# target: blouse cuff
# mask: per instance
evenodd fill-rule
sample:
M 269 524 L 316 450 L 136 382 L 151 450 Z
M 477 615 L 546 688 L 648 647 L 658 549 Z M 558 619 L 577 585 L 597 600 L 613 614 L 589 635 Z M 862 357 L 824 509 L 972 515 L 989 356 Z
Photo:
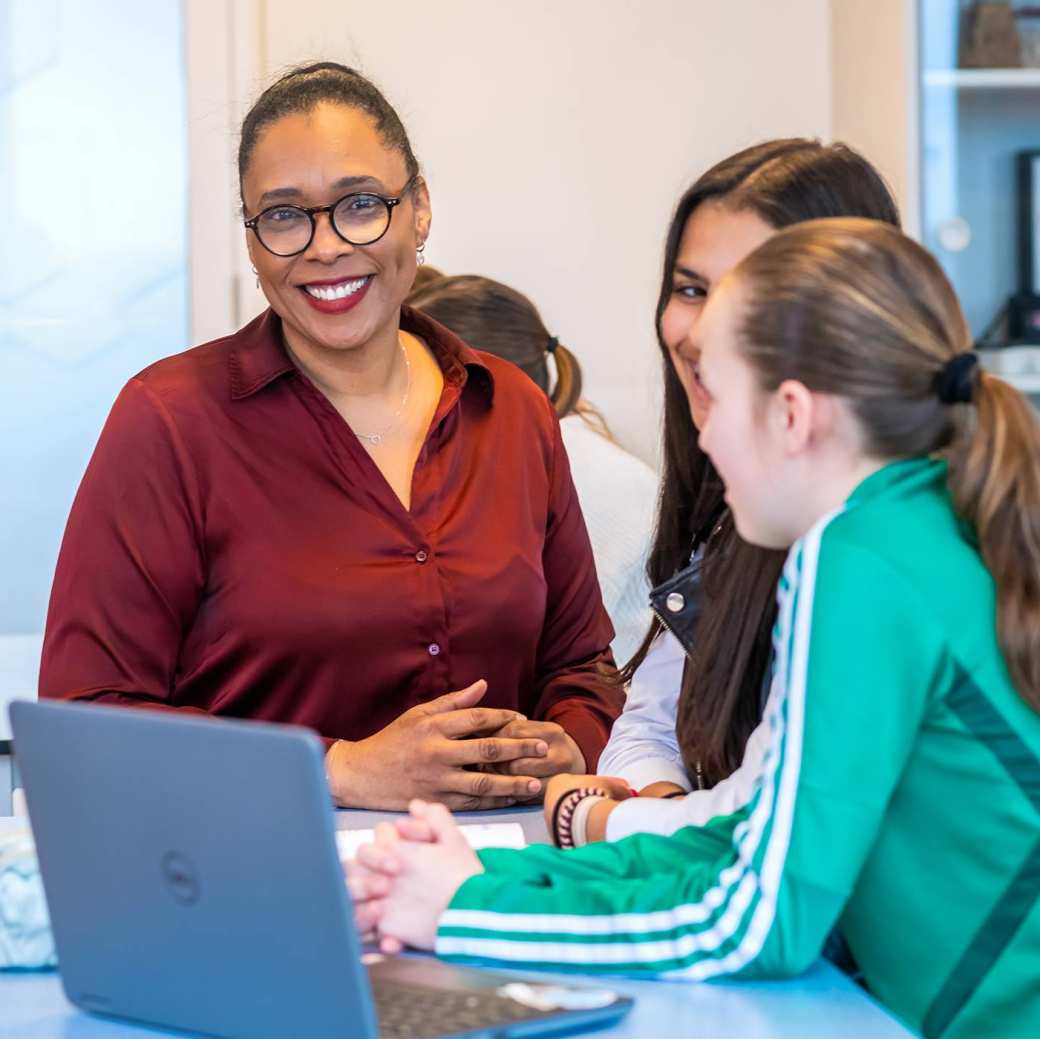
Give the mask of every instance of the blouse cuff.
M 641 790 L 654 783 L 667 782 L 675 785 L 688 792 L 693 789 L 685 769 L 678 763 L 667 757 L 645 757 L 633 762 L 620 770 L 620 774 L 635 790 Z
M 670 835 L 682 826 L 680 822 L 677 826 L 677 817 L 682 811 L 676 807 L 683 802 L 677 799 L 633 797 L 619 803 L 608 815 L 606 829 L 606 840 L 613 842 L 636 833 L 651 833 Z
M 600 757 L 607 743 L 609 736 L 609 724 L 597 717 L 589 708 L 588 701 L 577 700 L 561 701 L 548 711 L 546 720 L 560 725 L 577 745 L 584 758 L 585 764 L 584 773 L 594 774 Z

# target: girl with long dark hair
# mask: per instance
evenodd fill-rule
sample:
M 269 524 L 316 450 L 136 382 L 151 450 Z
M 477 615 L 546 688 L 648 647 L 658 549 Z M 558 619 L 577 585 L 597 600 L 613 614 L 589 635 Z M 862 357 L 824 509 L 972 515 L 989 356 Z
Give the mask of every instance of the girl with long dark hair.
M 656 617 L 641 646 L 621 673 L 631 683 L 625 712 L 616 724 L 599 766 L 600 775 L 625 778 L 609 788 L 619 798 L 627 798 L 630 786 L 644 794 L 611 814 L 607 833 L 597 823 L 607 815 L 605 805 L 590 820 L 587 839 L 617 838 L 645 829 L 666 833 L 726 810 L 748 776 L 737 774 L 747 746 L 762 717 L 771 633 L 776 618 L 775 591 L 785 554 L 745 542 L 736 531 L 718 474 L 697 441 L 706 403 L 698 375 L 698 349 L 693 337 L 706 301 L 722 277 L 747 254 L 781 228 L 810 219 L 833 216 L 861 216 L 899 225 L 898 209 L 881 176 L 867 160 L 847 146 L 802 139 L 764 142 L 724 159 L 701 176 L 680 199 L 668 232 L 655 322 L 664 370 L 664 433 L 662 490 L 648 568 Z M 548 815 L 562 792 L 583 784 L 580 777 L 559 776 L 546 793 Z

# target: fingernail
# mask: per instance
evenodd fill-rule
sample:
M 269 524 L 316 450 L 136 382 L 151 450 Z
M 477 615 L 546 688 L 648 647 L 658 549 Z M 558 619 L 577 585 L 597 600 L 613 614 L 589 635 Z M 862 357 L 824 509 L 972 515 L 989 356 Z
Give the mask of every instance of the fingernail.
M 532 793 L 536 793 L 540 792 L 541 788 L 541 783 L 537 780 L 531 780 L 528 785 L 528 790 Z
M 546 743 L 542 742 L 537 744 L 537 750 L 539 755 L 542 756 L 546 755 L 548 752 L 548 747 Z

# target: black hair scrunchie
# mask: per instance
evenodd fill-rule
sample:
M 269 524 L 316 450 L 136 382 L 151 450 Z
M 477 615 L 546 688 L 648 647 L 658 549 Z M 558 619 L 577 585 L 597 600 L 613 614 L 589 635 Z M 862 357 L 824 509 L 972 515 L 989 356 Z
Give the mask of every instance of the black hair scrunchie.
M 948 405 L 960 403 L 971 403 L 974 397 L 979 363 L 978 355 L 973 352 L 963 352 L 953 356 L 936 375 L 934 385 L 935 391 L 941 403 Z
M 551 354 L 555 352 L 559 344 L 559 339 L 555 336 L 551 336 L 548 340 L 545 347 L 546 352 Z

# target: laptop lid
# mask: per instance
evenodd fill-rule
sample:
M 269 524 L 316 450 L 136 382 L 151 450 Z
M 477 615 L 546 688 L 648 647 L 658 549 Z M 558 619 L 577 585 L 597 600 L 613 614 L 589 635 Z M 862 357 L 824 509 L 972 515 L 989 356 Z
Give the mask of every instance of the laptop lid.
M 244 721 L 222 721 L 92 705 L 18 702 L 10 707 L 17 759 L 25 787 L 65 990 L 70 1001 L 86 1010 L 208 1034 L 278 1039 L 291 1035 L 376 1037 L 376 1023 L 333 835 L 334 826 L 320 741 L 309 730 Z

